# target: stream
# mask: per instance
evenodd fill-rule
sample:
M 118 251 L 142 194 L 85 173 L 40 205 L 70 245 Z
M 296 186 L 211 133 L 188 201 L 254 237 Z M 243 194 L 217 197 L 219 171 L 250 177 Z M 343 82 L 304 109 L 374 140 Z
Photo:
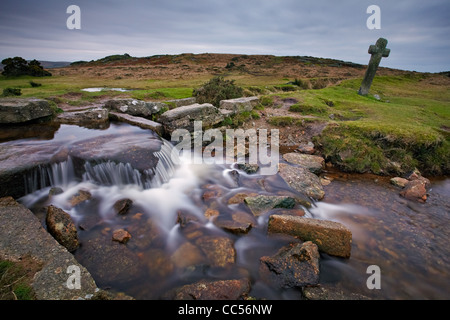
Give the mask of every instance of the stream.
M 107 160 L 92 162 L 86 161 L 82 167 L 70 157 L 49 167 L 41 167 L 26 177 L 28 194 L 18 200 L 32 210 L 45 226 L 45 207 L 52 204 L 68 212 L 77 226 L 81 247 L 74 252 L 75 257 L 91 272 L 98 286 L 124 292 L 138 299 L 165 299 L 172 289 L 204 279 L 211 280 L 248 278 L 252 284 L 249 296 L 258 299 L 302 299 L 301 289 L 272 289 L 259 276 L 259 258 L 275 254 L 282 247 L 290 243 L 292 238 L 267 234 L 267 220 L 275 210 L 254 218 L 244 203 L 231 203 L 229 199 L 238 194 L 285 194 L 292 191 L 278 175 L 266 176 L 245 173 L 230 165 L 194 165 L 182 158 L 178 167 L 170 161 L 171 143 L 163 141 L 159 152 L 154 154 L 159 161 L 153 170 L 144 174 L 127 163 Z M 362 295 L 374 299 L 450 299 L 449 247 L 450 177 L 430 178 L 432 187 L 426 204 L 411 202 L 399 196 L 400 189 L 389 183 L 389 178 L 366 174 L 347 174 L 329 168 L 324 173 L 332 182 L 325 187 L 325 198 L 304 209 L 307 217 L 341 222 L 353 232 L 351 259 L 337 258 L 321 253 L 320 266 L 320 284 L 334 290 Z M 113 123 L 101 130 L 65 125 L 56 128 L 53 134 L 39 135 L 40 126 L 36 126 L 36 134 L 27 134 L 26 138 L 5 138 L 0 145 L 31 147 L 56 144 L 69 150 L 74 145 L 80 146 L 86 139 L 108 137 L 113 134 L 138 145 L 147 143 L 149 138 L 154 139 L 153 132 L 122 123 Z M 228 268 L 219 267 L 197 249 L 205 245 L 201 240 L 206 238 L 225 243 L 228 238 L 236 253 L 234 263 Z M 254 225 L 248 233 L 234 234 L 218 228 L 205 213 L 209 210 L 219 212 L 219 219 L 227 219 L 238 213 Z M 369 290 L 366 284 L 368 278 L 367 267 L 377 265 L 381 272 L 381 289 Z M 125 244 L 111 243 L 111 233 L 119 228 L 128 230 L 133 237 Z M 126 215 L 118 215 L 114 210 L 114 204 L 120 199 L 130 199 L 133 203 Z M 71 201 L 80 194 L 80 190 L 89 192 L 91 198 L 75 205 Z M 61 188 L 60 193 L 49 197 L 51 187 Z

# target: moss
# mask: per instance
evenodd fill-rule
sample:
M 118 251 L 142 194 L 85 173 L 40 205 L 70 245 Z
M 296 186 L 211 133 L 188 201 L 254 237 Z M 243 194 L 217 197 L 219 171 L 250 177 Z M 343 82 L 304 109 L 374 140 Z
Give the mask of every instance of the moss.
M 0 300 L 35 300 L 35 294 L 31 284 L 32 279 L 34 275 L 40 268 L 39 264 L 35 263 L 30 257 L 25 257 L 20 261 L 16 262 L 0 259 Z

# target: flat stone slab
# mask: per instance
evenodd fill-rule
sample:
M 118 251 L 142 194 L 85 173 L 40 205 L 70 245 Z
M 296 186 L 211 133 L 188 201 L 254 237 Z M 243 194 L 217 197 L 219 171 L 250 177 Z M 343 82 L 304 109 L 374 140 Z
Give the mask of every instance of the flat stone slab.
M 67 112 L 62 113 L 57 116 L 54 121 L 58 123 L 65 124 L 73 124 L 100 123 L 104 123 L 108 122 L 108 110 L 101 108 L 93 108 L 79 111 Z
M 228 110 L 235 114 L 240 113 L 246 111 L 251 111 L 259 102 L 259 98 L 255 96 L 251 97 L 245 97 L 233 99 L 224 100 L 220 101 L 220 109 Z
M 42 265 L 42 269 L 35 274 L 32 285 L 38 300 L 63 300 L 88 299 L 98 290 L 93 278 L 86 268 L 79 264 L 75 258 L 44 229 L 38 219 L 32 212 L 22 205 L 18 203 L 11 197 L 0 198 L 0 258 L 16 261 L 25 256 L 30 256 L 38 263 Z M 80 289 L 70 289 L 67 284 L 70 276 L 75 273 L 67 273 L 70 267 L 80 270 Z
M 21 123 L 26 122 L 37 119 L 47 117 L 53 115 L 53 110 L 52 110 L 48 101 L 41 99 L 37 99 L 31 98 L 27 99 L 21 98 L 0 98 L 0 123 L 4 124 L 13 123 Z
M 163 125 L 166 134 L 170 134 L 177 129 L 185 129 L 190 132 L 194 132 L 194 121 L 202 121 L 203 129 L 215 126 L 224 120 L 224 116 L 219 110 L 211 104 L 206 103 L 204 104 L 196 104 L 184 106 L 167 111 L 160 116 L 159 120 Z
M 342 224 L 337 222 L 331 221 L 314 219 L 295 216 L 283 215 L 273 215 L 269 217 L 268 228 L 268 233 L 278 233 L 290 235 L 298 238 L 304 241 L 311 241 L 317 245 L 319 250 L 330 255 L 349 258 L 351 254 L 352 234 L 348 228 Z
M 143 118 L 126 114 L 123 114 L 115 112 L 110 112 L 109 117 L 113 120 L 119 121 L 131 124 L 139 127 L 145 129 L 149 129 L 155 131 L 159 136 L 163 135 L 164 130 L 162 124 Z

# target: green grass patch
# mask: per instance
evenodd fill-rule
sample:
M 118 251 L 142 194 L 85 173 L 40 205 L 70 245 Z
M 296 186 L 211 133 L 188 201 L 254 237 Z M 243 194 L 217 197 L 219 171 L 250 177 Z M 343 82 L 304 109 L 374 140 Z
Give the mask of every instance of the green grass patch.
M 0 300 L 35 300 L 35 295 L 31 283 L 33 276 L 40 268 L 40 266 L 30 258 L 26 257 L 20 261 L 16 262 L 0 259 Z

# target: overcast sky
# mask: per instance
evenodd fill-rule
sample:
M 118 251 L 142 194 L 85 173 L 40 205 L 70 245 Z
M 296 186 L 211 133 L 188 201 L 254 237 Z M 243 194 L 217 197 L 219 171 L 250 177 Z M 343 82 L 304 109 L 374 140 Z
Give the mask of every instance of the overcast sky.
M 31 59 L 58 61 L 70 61 L 98 59 L 109 55 L 127 53 L 138 58 L 159 54 L 207 53 L 268 54 L 280 56 L 295 55 L 331 58 L 365 64 L 369 61 L 368 47 L 380 37 L 386 38 L 391 52 L 390 57 L 382 59 L 381 66 L 415 71 L 437 72 L 450 70 L 450 0 L 444 0 L 326 0 L 102 0 L 98 1 L 74 0 L 2 0 L 0 7 L 0 59 L 16 56 Z M 81 10 L 81 30 L 69 30 L 65 24 L 70 15 L 66 12 L 68 5 L 78 5 Z M 370 5 L 378 5 L 381 10 L 381 30 L 369 30 L 365 24 L 370 15 L 366 11 Z

